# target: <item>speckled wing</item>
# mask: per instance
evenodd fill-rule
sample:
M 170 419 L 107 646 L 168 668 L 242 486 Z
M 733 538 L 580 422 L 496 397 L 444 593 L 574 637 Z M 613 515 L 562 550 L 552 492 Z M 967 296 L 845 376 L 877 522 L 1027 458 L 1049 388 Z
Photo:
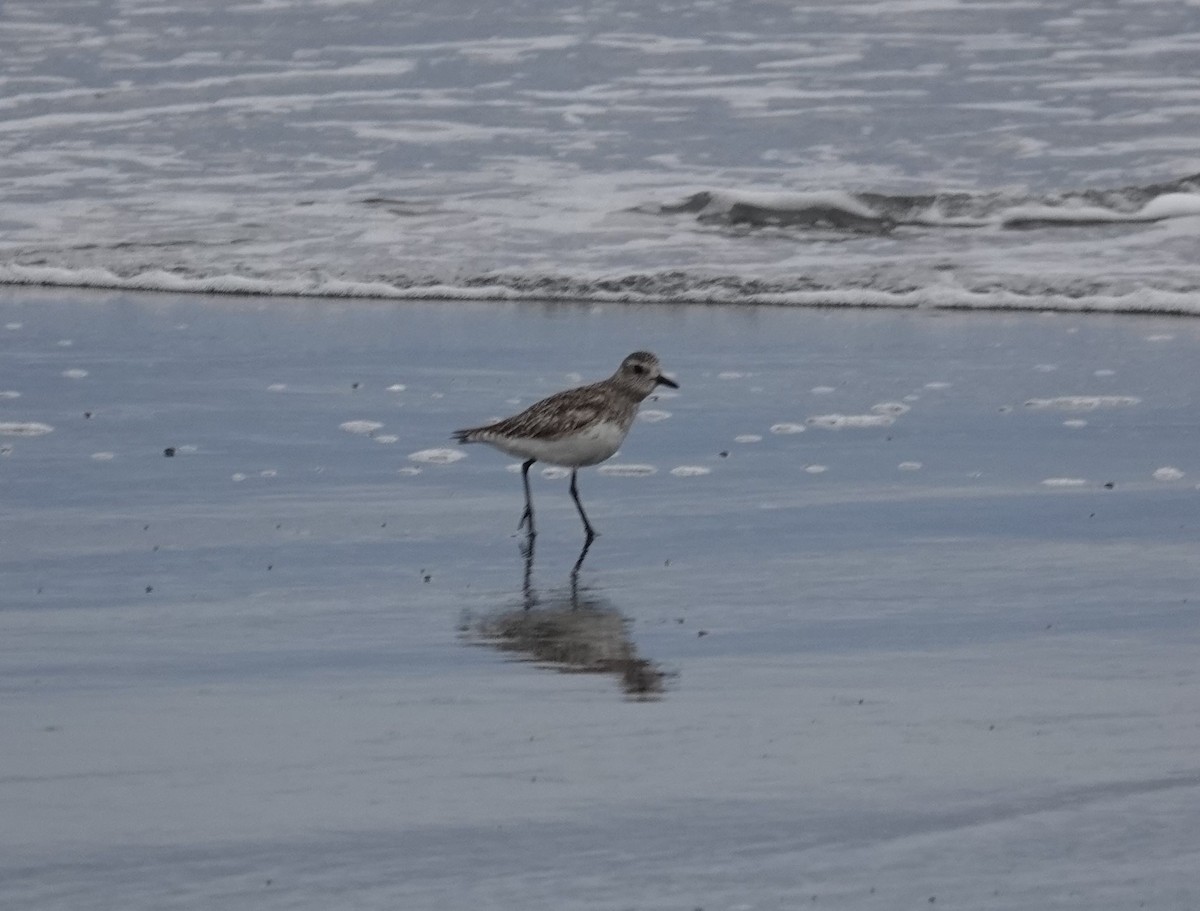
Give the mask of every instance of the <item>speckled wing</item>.
M 484 436 L 495 435 L 513 438 L 526 438 L 554 440 L 572 435 L 596 421 L 602 415 L 611 410 L 611 401 L 603 388 L 594 385 L 561 392 L 538 402 L 518 414 L 489 426 L 466 431 L 467 441 Z

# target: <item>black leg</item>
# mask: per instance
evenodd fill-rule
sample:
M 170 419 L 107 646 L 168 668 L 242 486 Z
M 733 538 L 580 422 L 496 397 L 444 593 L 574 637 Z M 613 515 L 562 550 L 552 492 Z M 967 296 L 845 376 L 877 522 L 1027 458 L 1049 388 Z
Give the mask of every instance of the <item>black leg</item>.
M 537 604 L 537 596 L 532 583 L 532 573 L 533 569 L 535 540 L 532 535 L 525 539 L 521 547 L 521 552 L 524 559 L 523 589 L 524 607 L 527 611 Z
M 528 473 L 531 466 L 535 463 L 536 459 L 530 459 L 522 464 L 522 473 L 525 497 L 525 508 L 518 526 L 518 530 L 528 527 L 528 534 L 531 539 L 536 536 L 530 487 Z
M 590 523 L 579 498 L 577 487 L 577 470 L 573 470 L 571 478 L 570 491 L 584 525 L 588 544 L 596 537 L 596 533 Z
M 592 544 L 594 539 L 594 535 L 587 538 L 570 574 L 571 600 L 573 608 L 579 608 L 579 574 L 585 559 Z

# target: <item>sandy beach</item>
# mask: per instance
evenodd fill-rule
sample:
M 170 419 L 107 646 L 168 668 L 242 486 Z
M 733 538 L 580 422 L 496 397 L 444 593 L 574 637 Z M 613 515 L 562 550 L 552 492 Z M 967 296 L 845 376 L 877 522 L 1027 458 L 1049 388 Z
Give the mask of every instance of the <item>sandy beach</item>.
M 1163 317 L 597 305 L 346 302 L 0 288 L 1 724 L 5 732 L 1 778 L 0 903 L 13 908 L 283 908 L 742 909 L 951 907 L 977 909 L 1194 907 L 1200 765 L 1197 515 L 1200 323 Z M 450 431 L 510 413 L 555 390 L 607 375 L 634 348 L 654 349 L 682 388 L 648 400 L 622 452 L 579 482 L 599 537 L 570 588 L 582 534 L 562 477 L 534 476 L 541 536 L 529 568 L 519 548 L 520 477 L 501 453 L 452 445 Z M 610 666 L 579 674 L 493 646 L 498 620 L 524 610 L 593 614 L 661 675 L 662 692 L 630 696 Z

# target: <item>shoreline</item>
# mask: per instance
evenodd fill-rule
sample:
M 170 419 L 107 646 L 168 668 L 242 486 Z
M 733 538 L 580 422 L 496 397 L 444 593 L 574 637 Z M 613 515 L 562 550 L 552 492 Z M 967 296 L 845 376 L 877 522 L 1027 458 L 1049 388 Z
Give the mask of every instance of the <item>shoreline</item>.
M 52 277 L 67 270 L 45 267 L 49 275 L 37 275 L 42 267 L 0 266 L 0 288 L 60 290 L 105 293 L 169 294 L 204 295 L 282 300 L 287 299 L 346 301 L 544 303 L 590 305 L 619 304 L 632 306 L 763 307 L 786 309 L 1025 313 L 1104 314 L 1139 316 L 1200 317 L 1200 297 L 1194 292 L 1146 288 L 1098 301 L 1086 297 L 1051 293 L 1024 295 L 1008 292 L 1005 300 L 994 300 L 995 293 L 976 294 L 965 288 L 930 288 L 902 292 L 851 290 L 704 293 L 640 294 L 622 291 L 565 293 L 498 284 L 469 287 L 446 284 L 407 286 L 376 282 L 329 279 L 317 285 L 231 275 L 190 279 L 163 272 L 123 277 L 99 269 L 82 271 L 100 273 L 86 280 Z M 616 284 L 653 276 L 635 275 L 597 282 Z M 539 280 L 551 285 L 575 280 L 547 276 Z M 1130 301 L 1144 295 L 1148 300 Z

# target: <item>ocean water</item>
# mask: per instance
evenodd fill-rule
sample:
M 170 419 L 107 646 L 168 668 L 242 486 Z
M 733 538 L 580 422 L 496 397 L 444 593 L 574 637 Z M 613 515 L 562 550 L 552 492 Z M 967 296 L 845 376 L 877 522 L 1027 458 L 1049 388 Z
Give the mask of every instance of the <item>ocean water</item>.
M 1200 5 L 1194 1 L 842 0 L 835 2 L 594 2 L 418 3 L 387 0 L 2 0 L 0 9 L 0 282 L 281 295 L 545 299 L 1200 312 Z

